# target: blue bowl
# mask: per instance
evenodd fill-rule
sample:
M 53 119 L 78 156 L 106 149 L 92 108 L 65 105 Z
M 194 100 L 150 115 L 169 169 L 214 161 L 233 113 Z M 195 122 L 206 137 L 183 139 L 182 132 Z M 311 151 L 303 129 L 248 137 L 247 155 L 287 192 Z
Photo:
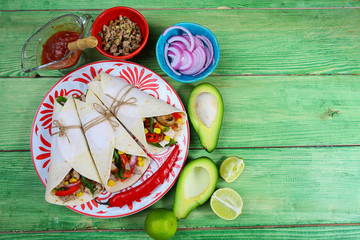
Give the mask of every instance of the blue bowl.
M 168 39 L 173 36 L 178 35 L 182 35 L 184 32 L 178 29 L 174 29 L 167 32 L 165 36 L 161 35 L 158 40 L 156 46 L 156 55 L 158 63 L 162 70 L 170 77 L 177 81 L 184 83 L 189 83 L 198 81 L 210 75 L 215 69 L 218 64 L 220 57 L 220 51 L 218 42 L 214 34 L 210 30 L 205 27 L 195 23 L 185 22 L 175 24 L 175 26 L 181 26 L 185 28 L 190 31 L 194 35 L 202 35 L 208 38 L 211 42 L 213 46 L 214 52 L 214 60 L 206 70 L 200 74 L 195 76 L 189 75 L 185 75 L 183 74 L 179 76 L 174 73 L 167 65 L 165 60 L 164 51 L 165 45 Z

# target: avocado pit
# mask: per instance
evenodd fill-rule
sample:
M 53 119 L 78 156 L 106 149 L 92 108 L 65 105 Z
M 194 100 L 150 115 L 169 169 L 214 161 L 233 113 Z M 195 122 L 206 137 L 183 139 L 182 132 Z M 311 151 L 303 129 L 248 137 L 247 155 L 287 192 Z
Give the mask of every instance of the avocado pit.
M 195 107 L 196 113 L 198 116 L 201 122 L 208 128 L 212 125 L 216 117 L 217 113 L 218 105 L 217 100 L 215 96 L 208 92 L 202 92 L 204 93 L 200 93 L 196 99 Z

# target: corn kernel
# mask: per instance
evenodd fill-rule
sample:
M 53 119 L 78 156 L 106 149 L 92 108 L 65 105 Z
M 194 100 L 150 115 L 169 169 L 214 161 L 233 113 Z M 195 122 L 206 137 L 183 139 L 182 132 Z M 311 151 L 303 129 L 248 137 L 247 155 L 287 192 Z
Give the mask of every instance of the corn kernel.
M 146 134 L 149 132 L 147 128 L 144 128 L 145 135 Z
M 138 161 L 137 163 L 140 167 L 144 165 L 144 162 L 142 161 Z
M 112 162 L 115 162 L 115 158 L 114 159 L 113 157 Z
M 182 121 L 182 118 L 178 118 L 177 121 L 179 123 L 183 122 Z
M 139 161 L 143 161 L 143 157 L 138 156 L 137 159 Z
M 72 183 L 79 181 L 75 178 L 72 178 L 68 181 L 71 183 Z
M 141 119 L 144 121 L 145 121 L 145 118 Z
M 168 142 L 170 142 L 171 138 L 169 136 L 165 135 L 164 140 Z
M 115 181 L 114 181 L 110 179 L 107 183 L 108 186 L 113 187 L 115 185 Z
M 69 183 L 70 182 L 66 181 L 65 180 L 64 185 L 68 185 Z
M 159 134 L 161 133 L 161 129 L 159 128 L 154 128 L 154 133 Z
M 57 192 L 54 188 L 51 192 L 54 194 Z
M 75 194 L 77 195 L 75 196 L 79 197 L 83 196 L 83 192 L 80 192 Z
M 123 152 L 119 150 L 118 151 L 119 156 L 120 155 L 125 153 Z

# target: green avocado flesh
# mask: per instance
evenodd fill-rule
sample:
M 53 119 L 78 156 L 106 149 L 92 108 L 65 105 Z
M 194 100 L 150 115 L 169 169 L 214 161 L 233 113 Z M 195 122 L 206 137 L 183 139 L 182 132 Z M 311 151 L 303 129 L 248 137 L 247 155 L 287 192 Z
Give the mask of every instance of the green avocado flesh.
M 218 170 L 216 166 L 212 160 L 206 157 L 202 157 L 192 161 L 187 164 L 182 171 L 179 177 L 176 189 L 175 198 L 173 209 L 177 219 L 181 219 L 186 218 L 191 211 L 208 200 L 214 191 L 215 189 L 218 178 Z
M 201 144 L 208 152 L 212 152 L 215 148 L 217 144 L 222 123 L 224 109 L 222 96 L 216 87 L 209 83 L 202 83 L 195 87 L 192 91 L 189 98 L 188 107 L 188 114 L 191 122 L 195 130 L 199 136 Z

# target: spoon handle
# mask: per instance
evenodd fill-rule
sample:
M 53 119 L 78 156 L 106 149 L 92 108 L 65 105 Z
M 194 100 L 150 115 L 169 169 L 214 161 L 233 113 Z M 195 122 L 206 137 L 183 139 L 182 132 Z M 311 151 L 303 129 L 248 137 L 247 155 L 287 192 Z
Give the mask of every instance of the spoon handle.
M 93 48 L 97 46 L 98 42 L 97 38 L 93 36 L 89 36 L 89 37 L 82 39 L 78 39 L 77 41 L 69 43 L 68 46 L 68 47 L 70 51 L 83 50 L 89 48 Z

